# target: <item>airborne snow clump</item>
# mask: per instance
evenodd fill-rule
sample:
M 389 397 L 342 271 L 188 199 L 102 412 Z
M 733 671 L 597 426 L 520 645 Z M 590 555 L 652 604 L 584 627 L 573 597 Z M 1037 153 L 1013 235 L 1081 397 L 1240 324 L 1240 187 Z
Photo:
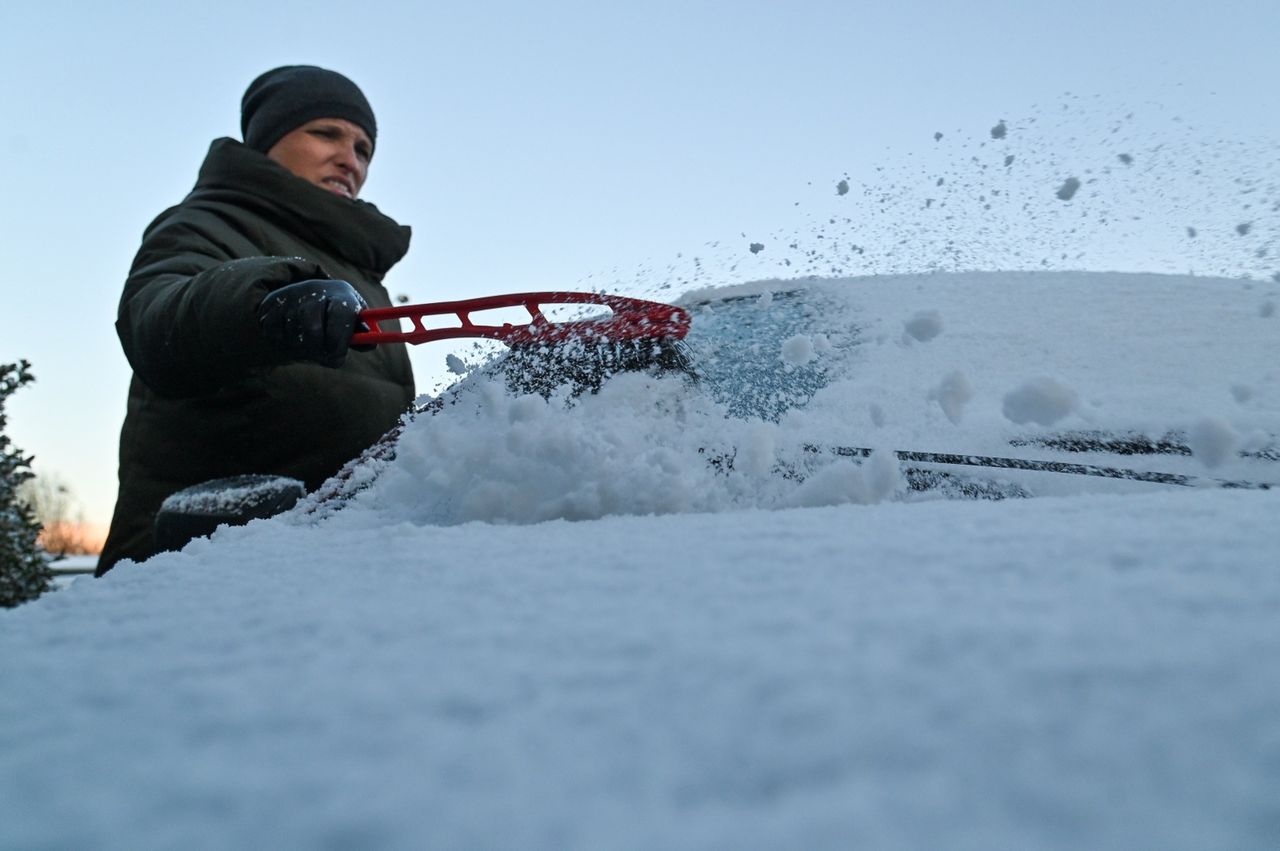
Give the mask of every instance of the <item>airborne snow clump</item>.
M 937 402 L 951 423 L 958 425 L 962 419 L 965 406 L 972 398 L 973 392 L 969 381 L 964 373 L 958 370 L 950 373 L 943 378 L 940 384 L 930 392 L 929 398 Z
M 904 322 L 904 329 L 909 336 L 920 342 L 926 342 L 938 336 L 943 331 L 943 325 L 940 313 L 934 310 L 918 311 L 912 318 Z
M 1251 400 L 1254 396 L 1254 391 L 1250 386 L 1242 384 L 1233 384 L 1230 388 L 1231 395 L 1237 403 L 1244 404 Z
M 1058 190 L 1056 194 L 1059 199 L 1065 201 L 1071 200 L 1079 189 L 1081 185 L 1081 181 L 1075 177 L 1068 177 Z
M 815 341 L 808 335 L 801 334 L 790 337 L 783 342 L 781 352 L 783 362 L 790 366 L 801 366 L 810 362 L 817 356 Z
M 1194 456 L 1209 468 L 1217 467 L 1234 456 L 1240 441 L 1239 436 L 1233 427 L 1223 419 L 1214 417 L 1206 417 L 1195 423 L 1188 431 L 1188 444 Z
M 867 505 L 878 503 L 890 498 L 897 492 L 905 488 L 905 481 L 896 457 L 892 451 L 881 450 L 873 452 L 862 465 L 846 460 L 827 466 L 805 480 L 790 496 L 788 502 L 790 506 L 810 508 L 851 503 Z
M 1006 395 L 1003 401 L 1004 417 L 1017 424 L 1033 423 L 1045 426 L 1051 426 L 1075 411 L 1079 403 L 1078 395 L 1072 389 L 1050 377 L 1040 377 L 1028 381 Z

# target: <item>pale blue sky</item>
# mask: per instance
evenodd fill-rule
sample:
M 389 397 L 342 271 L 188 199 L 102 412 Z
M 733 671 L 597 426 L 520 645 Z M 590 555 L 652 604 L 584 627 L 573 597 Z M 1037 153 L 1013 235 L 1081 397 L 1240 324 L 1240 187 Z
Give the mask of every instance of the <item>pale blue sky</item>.
M 29 358 L 40 381 L 11 402 L 11 436 L 37 458 L 37 468 L 68 480 L 92 520 L 106 522 L 114 499 L 116 445 L 129 373 L 111 326 L 120 287 L 145 224 L 189 191 L 210 139 L 238 133 L 239 98 L 251 78 L 276 64 L 313 63 L 340 70 L 364 88 L 379 118 L 378 150 L 363 197 L 415 230 L 410 256 L 388 277 L 388 288 L 417 302 L 531 289 L 645 285 L 646 272 L 713 241 L 731 241 L 751 263 L 743 237 L 795 226 L 797 202 L 829 191 L 841 176 L 870 180 L 876 166 L 924 148 L 936 130 L 980 136 L 1000 117 L 1022 115 L 1069 92 L 1134 104 L 1156 101 L 1229 137 L 1280 138 L 1274 48 L 1280 29 L 1280 3 L 1268 2 L 912 2 L 393 3 L 369 2 L 74 3 L 9 4 L 0 17 L 1 104 L 8 120 L 0 136 L 10 200 L 0 207 L 0 264 L 15 321 L 0 347 L 0 361 Z M 421 391 L 429 389 L 449 347 L 415 349 Z

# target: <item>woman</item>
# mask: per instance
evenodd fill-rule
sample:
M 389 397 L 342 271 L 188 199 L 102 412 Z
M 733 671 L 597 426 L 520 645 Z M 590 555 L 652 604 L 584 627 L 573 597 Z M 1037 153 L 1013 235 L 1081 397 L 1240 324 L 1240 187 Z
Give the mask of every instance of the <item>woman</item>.
M 314 488 L 395 425 L 414 397 L 412 370 L 403 345 L 383 345 L 368 351 L 348 350 L 361 308 L 390 304 L 381 280 L 407 251 L 411 232 L 359 198 L 376 144 L 375 116 L 359 87 L 338 73 L 311 66 L 288 66 L 265 72 L 250 85 L 242 101 L 243 144 L 227 137 L 213 141 L 192 193 L 148 226 L 124 287 L 116 328 L 134 373 L 120 445 L 119 493 L 111 528 L 97 567 L 100 576 L 122 558 L 141 560 L 154 554 L 153 520 L 164 498 L 191 484 L 236 474 L 265 473 L 294 477 Z

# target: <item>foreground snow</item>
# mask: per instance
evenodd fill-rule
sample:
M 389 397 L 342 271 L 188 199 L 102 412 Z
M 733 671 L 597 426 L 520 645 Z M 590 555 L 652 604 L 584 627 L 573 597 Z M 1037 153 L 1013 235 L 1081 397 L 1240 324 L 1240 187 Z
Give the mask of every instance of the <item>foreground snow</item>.
M 1007 438 L 1046 428 L 1181 429 L 1193 435 L 1200 457 L 1150 460 L 1159 469 L 1276 480 L 1275 467 L 1224 450 L 1270 440 L 1280 423 L 1271 284 L 1155 276 L 977 274 L 815 283 L 832 302 L 809 341 L 788 339 L 778 352 L 781 371 L 826 358 L 832 384 L 777 423 L 736 421 L 680 383 L 631 377 L 570 409 L 482 389 L 405 431 L 400 457 L 344 510 L 322 520 L 298 515 L 257 523 L 67 588 L 0 618 L 0 847 L 566 847 L 1269 848 L 1280 830 L 1280 540 L 1273 534 L 1280 494 L 1055 479 L 1026 482 L 1046 498 L 988 503 L 912 499 L 885 463 L 836 462 L 800 483 L 773 475 L 773 464 L 808 439 L 927 450 L 1013 453 Z M 707 445 L 739 448 L 732 473 L 707 468 Z
M 1276 494 L 1185 493 L 977 504 L 931 503 L 503 526 L 373 529 L 314 547 L 314 531 L 267 522 L 100 582 L 86 581 L 5 618 L 0 792 L 6 847 L 649 847 L 1264 848 L 1273 841 L 1280 814 L 1280 628 L 1280 548 L 1273 535 Z

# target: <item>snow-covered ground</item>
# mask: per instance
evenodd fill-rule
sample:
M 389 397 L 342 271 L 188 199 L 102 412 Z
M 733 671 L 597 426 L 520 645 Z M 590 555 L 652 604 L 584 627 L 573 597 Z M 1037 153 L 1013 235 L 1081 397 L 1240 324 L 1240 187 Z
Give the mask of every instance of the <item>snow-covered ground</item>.
M 910 494 L 887 451 L 862 465 L 832 456 L 816 467 L 805 443 L 1046 458 L 1063 456 L 1007 441 L 1037 433 L 1088 429 L 1186 432 L 1196 456 L 1086 457 L 1073 460 L 1255 482 L 1280 482 L 1280 463 L 1240 454 L 1274 445 L 1280 430 L 1280 283 L 1154 275 L 1006 272 L 749 284 L 733 289 L 765 320 L 788 301 L 773 294 L 802 285 L 815 310 L 807 331 L 775 341 L 779 376 L 819 364 L 830 383 L 777 422 L 730 419 L 705 387 L 629 374 L 569 406 L 476 383 L 452 406 L 408 425 L 396 460 L 357 473 L 368 485 L 345 508 L 255 522 L 0 614 L 0 848 L 330 847 L 335 848 L 1274 848 L 1280 836 L 1280 493 L 1017 473 L 1036 498 L 977 503 Z M 695 305 L 694 352 L 713 365 L 717 324 L 725 310 Z

